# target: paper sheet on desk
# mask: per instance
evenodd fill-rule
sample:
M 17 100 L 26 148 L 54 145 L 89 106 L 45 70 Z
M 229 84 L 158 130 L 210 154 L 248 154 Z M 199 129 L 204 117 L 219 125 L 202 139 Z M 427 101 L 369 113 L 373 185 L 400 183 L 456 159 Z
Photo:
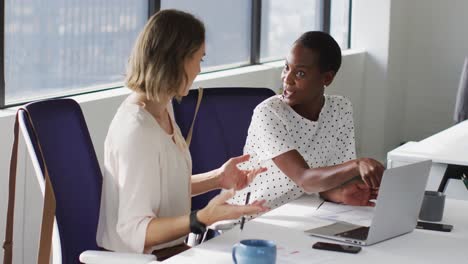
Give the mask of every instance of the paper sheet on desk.
M 280 244 L 277 248 L 277 259 L 276 263 L 281 264 L 295 264 L 299 263 L 318 264 L 323 264 L 333 260 L 334 259 L 331 255 L 324 252 L 312 249 L 312 248 L 304 250 L 297 250 L 292 248 L 282 247 Z
M 325 202 L 314 214 L 314 216 L 324 220 L 337 221 L 342 221 L 347 222 L 358 225 L 366 226 L 370 226 L 374 213 L 375 208 L 373 207 L 355 206 L 343 205 L 327 202 Z

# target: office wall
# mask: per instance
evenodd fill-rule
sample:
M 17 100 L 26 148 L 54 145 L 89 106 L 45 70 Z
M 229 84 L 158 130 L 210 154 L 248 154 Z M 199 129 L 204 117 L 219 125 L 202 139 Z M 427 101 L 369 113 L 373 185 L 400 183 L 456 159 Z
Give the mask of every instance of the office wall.
M 353 0 L 352 47 L 366 50 L 365 67 L 363 83 L 364 105 L 362 114 L 361 155 L 383 159 L 386 153 L 406 141 L 418 141 L 451 126 L 456 92 L 464 59 L 468 54 L 468 36 L 463 32 L 468 20 L 464 13 L 468 6 L 467 1 L 430 1 L 420 0 L 416 1 L 396 0 Z M 446 192 L 449 197 L 466 199 L 466 192 L 460 182 L 450 181 Z
M 387 149 L 385 146 L 386 133 L 385 129 L 386 115 L 386 106 L 390 104 L 393 99 L 387 98 L 389 49 L 390 33 L 390 0 L 360 0 L 358 1 L 353 1 L 351 44 L 351 49 L 362 49 L 366 51 L 367 55 L 365 59 L 365 68 L 363 82 L 363 89 L 362 100 L 364 103 L 361 115 L 362 120 L 361 145 L 362 155 L 384 160 Z
M 468 7 L 468 1 L 458 0 L 448 1 L 426 0 L 360 0 L 353 1 L 352 34 L 351 45 L 353 49 L 362 49 L 366 51 L 364 79 L 364 98 L 365 104 L 362 115 L 362 140 L 366 141 L 362 146 L 362 155 L 383 159 L 388 151 L 405 141 L 418 141 L 452 125 L 452 116 L 457 88 L 464 59 L 468 54 L 468 36 L 465 29 L 468 22 L 468 17 L 464 14 Z
M 409 10 L 407 27 L 410 33 L 408 34 L 406 102 L 404 120 L 403 140 L 419 140 L 444 129 L 452 125 L 452 116 L 458 84 L 464 59 L 468 54 L 468 35 L 466 29 L 468 22 L 468 17 L 465 12 L 468 8 L 468 1 L 464 0 L 441 1 L 435 0 L 411 0 L 406 5 Z
M 457 89 L 464 58 L 468 56 L 468 35 L 465 28 L 468 23 L 468 17 L 464 14 L 468 7 L 468 1 L 460 0 L 445 1 L 429 0 L 361 0 L 353 2 L 352 33 L 352 48 L 367 50 L 364 84 L 366 105 L 362 117 L 364 121 L 362 137 L 367 142 L 363 146 L 362 154 L 368 156 L 385 157 L 385 153 L 394 148 L 404 141 L 418 141 L 446 128 L 453 124 L 452 117 Z

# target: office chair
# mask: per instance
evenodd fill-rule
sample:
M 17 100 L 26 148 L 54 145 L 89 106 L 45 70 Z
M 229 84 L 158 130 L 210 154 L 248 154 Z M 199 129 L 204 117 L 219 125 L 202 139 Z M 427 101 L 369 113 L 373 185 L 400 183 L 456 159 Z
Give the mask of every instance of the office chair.
M 53 252 L 53 263 L 95 263 L 149 263 L 156 258 L 152 255 L 119 253 L 100 251 L 96 241 L 96 235 L 99 216 L 101 194 L 102 176 L 94 149 L 85 120 L 79 105 L 72 99 L 56 99 L 36 102 L 28 104 L 24 107 L 29 112 L 29 118 L 25 110 L 20 110 L 19 115 L 20 127 L 40 185 L 44 186 L 43 164 L 38 149 L 38 141 L 43 152 L 56 200 L 56 208 L 52 242 Z M 33 133 L 32 125 L 37 133 L 37 141 Z
M 468 119 L 468 56 L 464 62 L 458 88 L 457 95 L 455 101 L 455 106 L 453 118 L 455 124 L 462 122 Z M 444 192 L 447 186 L 449 179 L 456 179 L 458 180 L 462 178 L 463 174 L 468 175 L 468 166 L 457 165 L 453 164 L 448 164 L 448 165 L 438 189 L 439 192 Z
M 220 167 L 230 158 L 243 154 L 243 149 L 254 108 L 261 102 L 275 94 L 271 89 L 265 88 L 223 88 L 207 88 L 203 89 L 203 96 L 195 122 L 190 146 L 190 150 L 193 165 L 192 174 L 196 174 L 206 172 Z M 182 99 L 180 103 L 174 100 L 173 104 L 175 119 L 181 130 L 183 136 L 186 137 L 192 122 L 198 96 L 198 90 L 190 90 L 189 94 Z M 192 210 L 200 209 L 206 206 L 209 201 L 221 191 L 219 190 L 214 190 L 203 194 L 199 195 L 192 198 Z

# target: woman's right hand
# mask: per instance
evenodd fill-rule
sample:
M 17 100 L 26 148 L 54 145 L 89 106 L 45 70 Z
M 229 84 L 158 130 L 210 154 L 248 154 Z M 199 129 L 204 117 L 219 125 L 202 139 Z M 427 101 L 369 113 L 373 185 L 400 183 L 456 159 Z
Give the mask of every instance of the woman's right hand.
M 264 206 L 266 200 L 254 201 L 253 203 L 246 205 L 234 205 L 226 203 L 226 201 L 233 197 L 236 191 L 232 190 L 223 192 L 216 196 L 210 201 L 206 207 L 197 212 L 197 218 L 203 223 L 208 226 L 216 222 L 223 220 L 237 219 L 245 215 L 251 215 L 260 213 L 265 212 L 270 209 Z

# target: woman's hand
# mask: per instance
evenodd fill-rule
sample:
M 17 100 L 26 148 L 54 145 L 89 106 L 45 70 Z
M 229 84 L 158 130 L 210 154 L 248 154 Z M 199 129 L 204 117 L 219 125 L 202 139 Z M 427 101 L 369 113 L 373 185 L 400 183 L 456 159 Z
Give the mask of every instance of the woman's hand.
M 325 200 L 337 203 L 355 206 L 374 206 L 376 203 L 369 201 L 376 199 L 378 194 L 378 189 L 369 187 L 365 183 L 360 180 L 352 181 L 342 186 L 319 193 Z
M 340 186 L 341 192 L 341 201 L 343 204 L 357 206 L 375 206 L 375 203 L 370 201 L 376 199 L 378 194 L 378 189 L 371 188 L 364 183 L 360 182 L 351 182 L 341 187 Z
M 267 169 L 262 167 L 251 170 L 241 170 L 236 166 L 241 163 L 249 160 L 250 155 L 246 154 L 241 156 L 235 157 L 230 159 L 219 168 L 219 174 L 218 179 L 220 188 L 227 189 L 241 190 L 249 185 L 257 175 L 266 171 Z
M 378 161 L 375 160 L 370 158 L 361 158 L 357 160 L 357 167 L 359 174 L 364 182 L 370 187 L 373 188 L 378 188 L 380 185 L 384 170 L 385 170 L 384 166 Z
M 270 209 L 264 206 L 266 200 L 256 201 L 248 205 L 232 205 L 225 202 L 233 197 L 236 191 L 230 190 L 231 191 L 226 191 L 216 196 L 210 201 L 206 207 L 202 209 L 198 212 L 197 217 L 201 222 L 208 226 L 218 221 L 224 220 L 237 219 L 244 215 L 251 215 L 260 213 L 265 212 Z

